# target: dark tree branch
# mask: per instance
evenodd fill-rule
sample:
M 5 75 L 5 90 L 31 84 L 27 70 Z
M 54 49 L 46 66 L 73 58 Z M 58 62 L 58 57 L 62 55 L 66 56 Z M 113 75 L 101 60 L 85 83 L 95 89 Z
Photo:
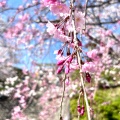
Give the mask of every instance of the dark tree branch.
M 115 2 L 112 3 L 112 0 L 108 1 L 110 0 L 107 1 L 97 5 L 93 5 L 93 4 L 87 6 L 87 8 L 90 8 L 101 7 L 105 5 L 108 5 L 120 3 L 120 1 L 119 0 Z
M 120 21 L 120 19 L 112 21 L 101 22 L 100 20 L 98 23 L 89 23 L 89 22 L 85 24 L 88 25 L 97 25 L 108 24 L 112 24 L 116 23 Z

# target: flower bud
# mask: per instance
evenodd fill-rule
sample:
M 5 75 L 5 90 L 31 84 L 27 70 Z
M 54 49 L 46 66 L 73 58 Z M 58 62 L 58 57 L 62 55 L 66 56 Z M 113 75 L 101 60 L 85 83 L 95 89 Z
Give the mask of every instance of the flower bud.
M 65 62 L 65 59 L 61 60 L 60 59 L 57 63 L 58 66 L 61 65 Z
M 73 58 L 71 55 L 67 60 L 68 63 L 71 63 Z
M 78 40 L 78 46 L 82 46 L 82 44 L 80 40 Z
M 83 114 L 84 116 L 85 108 L 83 105 L 80 112 L 81 117 Z
M 62 70 L 63 69 L 63 65 L 61 66 L 59 66 L 57 70 L 57 74 L 59 74 Z
M 82 116 L 83 116 L 85 111 L 85 107 L 83 105 L 81 108 L 79 104 L 77 107 L 77 109 L 78 113 Z
M 88 81 L 90 84 L 91 78 L 91 77 L 89 73 L 87 71 L 86 76 L 87 83 Z
M 70 70 L 69 65 L 67 65 L 65 69 L 65 74 L 68 74 Z

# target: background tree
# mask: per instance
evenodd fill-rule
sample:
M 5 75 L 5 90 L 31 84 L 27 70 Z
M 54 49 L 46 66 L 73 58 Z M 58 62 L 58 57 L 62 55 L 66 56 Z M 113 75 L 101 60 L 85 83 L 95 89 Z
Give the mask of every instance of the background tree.
M 78 42 L 79 40 L 79 45 L 82 50 L 82 60 L 81 62 L 83 71 L 86 72 L 86 70 L 91 73 L 95 81 L 96 89 L 98 85 L 98 80 L 101 80 L 101 74 L 104 75 L 105 70 L 107 70 L 119 68 L 120 64 L 120 57 L 119 53 L 120 51 L 119 47 L 120 43 L 120 37 L 119 35 L 120 31 L 119 27 L 120 19 L 119 12 L 120 14 L 120 0 L 87 0 L 83 2 L 82 0 L 79 1 L 77 0 L 74 1 L 74 8 L 69 7 L 71 2 L 67 0 L 60 1 L 54 0 L 29 0 L 21 1 L 16 5 L 10 5 L 10 0 L 6 1 L 2 0 L 0 2 L 0 9 L 1 17 L 5 20 L 6 28 L 2 23 L 1 36 L 2 37 L 1 42 L 2 46 L 9 51 L 9 58 L 6 64 L 6 58 L 3 61 L 5 65 L 9 62 L 12 66 L 19 63 L 23 63 L 20 67 L 24 64 L 23 69 L 24 74 L 29 75 L 31 79 L 23 79 L 28 82 L 29 80 L 30 84 L 21 82 L 23 84 L 14 90 L 21 91 L 22 87 L 27 87 L 27 92 L 30 93 L 29 89 L 31 89 L 31 85 L 37 75 L 38 70 L 37 66 L 41 57 L 45 52 L 53 43 L 61 44 L 61 40 L 65 45 L 60 48 L 55 48 L 60 50 L 64 48 L 64 46 L 68 49 L 69 37 L 74 38 L 76 36 L 71 34 L 72 28 L 66 25 L 71 25 L 71 16 L 67 16 L 68 14 L 67 12 L 71 10 L 71 14 L 75 12 L 75 21 L 78 21 L 78 25 L 74 26 L 78 29 L 76 31 Z M 20 110 L 27 106 L 24 104 L 20 107 L 16 107 L 13 111 L 13 119 L 18 119 L 15 117 L 24 117 L 24 115 Z M 60 30 L 61 36 L 53 35 L 56 34 L 52 31 L 52 27 L 56 29 L 56 26 Z M 24 97 L 15 96 L 22 101 L 27 101 L 30 96 L 23 95 L 23 93 L 21 93 Z M 86 74 L 88 83 L 90 81 L 89 74 Z M 45 80 L 46 78 L 43 80 L 48 83 L 44 86 L 50 85 L 48 81 Z M 47 113 L 42 115 L 47 118 Z M 57 64 L 62 64 L 60 60 Z M 61 72 L 59 68 L 57 72 Z M 45 92 L 49 92 L 48 88 Z M 68 39 L 65 42 L 64 39 Z M 70 42 L 74 43 L 74 40 Z M 92 74 L 94 70 L 95 74 Z M 62 61 L 64 64 L 65 60 Z M 66 51 L 69 53 L 69 50 Z M 11 3 L 15 1 L 11 1 Z M 69 62 L 73 60 L 71 59 Z

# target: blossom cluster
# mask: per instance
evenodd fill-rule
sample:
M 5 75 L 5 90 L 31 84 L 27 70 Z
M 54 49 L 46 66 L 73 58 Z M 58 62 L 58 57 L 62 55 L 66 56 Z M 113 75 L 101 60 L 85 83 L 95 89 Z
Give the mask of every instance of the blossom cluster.
M 66 76 L 67 74 L 67 79 L 69 79 L 69 75 L 68 74 L 73 71 L 76 70 L 80 69 L 80 67 L 78 63 L 77 57 L 76 53 L 77 54 L 76 48 L 78 46 L 78 48 L 77 48 L 81 54 L 83 52 L 82 49 L 82 44 L 81 39 L 80 41 L 78 37 L 77 40 L 77 46 L 76 45 L 74 39 L 74 30 L 72 24 L 72 19 L 73 19 L 70 11 L 72 10 L 68 7 L 68 6 L 63 3 L 61 3 L 57 1 L 53 2 L 47 2 L 49 3 L 51 12 L 52 12 L 56 15 L 62 17 L 62 21 L 56 24 L 54 24 L 49 21 L 48 22 L 46 25 L 47 27 L 47 31 L 50 35 L 64 43 L 64 44 L 61 49 L 60 49 L 57 51 L 55 51 L 56 56 L 57 55 L 56 59 L 58 60 L 57 64 L 58 66 L 57 73 L 59 73 L 64 69 Z M 84 15 L 81 11 L 75 10 L 74 14 L 75 22 L 75 28 L 77 33 L 79 33 L 83 29 L 85 21 Z M 82 67 L 82 71 L 85 72 L 86 78 L 87 81 L 90 82 L 91 78 L 90 74 L 88 74 L 96 71 L 96 68 L 93 62 L 85 61 L 81 60 Z M 94 50 L 89 52 L 85 55 L 91 59 L 95 60 L 99 60 L 98 51 L 96 50 Z M 52 8 L 56 7 L 57 5 L 57 10 L 53 10 Z M 63 15 L 61 14 L 64 13 Z M 62 8 L 64 9 L 61 9 Z
M 48 22 L 46 25 L 47 27 L 47 31 L 50 35 L 59 40 L 62 42 L 63 42 L 63 44 L 62 48 L 57 51 L 55 51 L 56 56 L 57 54 L 56 60 L 57 58 L 57 64 L 58 68 L 56 72 L 59 74 L 60 73 L 64 70 L 64 72 L 66 75 L 66 83 L 69 83 L 69 79 L 70 73 L 76 70 L 79 70 L 85 77 L 87 82 L 91 82 L 91 77 L 90 73 L 92 73 L 96 71 L 97 70 L 95 65 L 93 61 L 99 61 L 100 57 L 98 55 L 98 51 L 96 50 L 94 50 L 87 52 L 86 56 L 90 59 L 92 60 L 90 61 L 87 59 L 84 60 L 79 58 L 78 53 L 80 56 L 80 58 L 83 52 L 82 47 L 82 39 L 76 36 L 76 32 L 77 33 L 81 35 L 83 30 L 83 28 L 85 25 L 85 18 L 84 14 L 76 9 L 73 11 L 74 8 L 69 8 L 62 3 L 60 3 L 56 1 L 57 2 L 50 2 L 50 10 L 56 15 L 62 17 L 62 20 L 58 23 L 54 24 L 49 21 Z M 81 108 L 79 104 L 77 110 L 79 114 L 79 115 L 83 115 L 85 110 L 84 106 L 83 104 Z M 57 9 L 55 10 L 52 8 L 56 8 L 57 5 Z M 62 8 L 64 9 L 61 9 Z
M 3 8 L 6 6 L 6 1 L 4 0 L 0 2 L 0 7 Z

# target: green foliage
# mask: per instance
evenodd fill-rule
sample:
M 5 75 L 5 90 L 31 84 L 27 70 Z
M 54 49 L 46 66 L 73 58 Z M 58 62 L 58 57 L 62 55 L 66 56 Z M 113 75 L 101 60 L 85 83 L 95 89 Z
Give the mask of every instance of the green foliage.
M 80 76 L 79 70 L 77 70 L 73 72 L 71 76 L 71 79 L 74 80 L 78 79 Z
M 113 88 L 115 89 L 99 90 L 97 91 L 93 104 L 91 104 L 92 109 L 93 107 L 94 112 L 94 116 L 93 120 L 120 120 L 120 94 L 119 96 L 120 92 L 120 88 Z M 76 96 L 72 98 L 70 102 L 70 110 L 72 115 L 70 116 L 72 116 L 71 120 L 78 120 L 77 117 L 77 101 L 78 96 Z M 87 118 L 86 114 L 79 119 L 81 120 L 87 120 Z
M 94 111 L 95 117 L 96 115 L 95 120 L 120 120 L 120 98 L 119 94 L 120 92 L 120 88 L 115 88 L 117 89 L 102 90 L 98 90 L 96 95 L 95 98 Z
M 73 116 L 76 117 L 77 117 L 77 99 L 72 99 L 70 102 L 70 110 Z

